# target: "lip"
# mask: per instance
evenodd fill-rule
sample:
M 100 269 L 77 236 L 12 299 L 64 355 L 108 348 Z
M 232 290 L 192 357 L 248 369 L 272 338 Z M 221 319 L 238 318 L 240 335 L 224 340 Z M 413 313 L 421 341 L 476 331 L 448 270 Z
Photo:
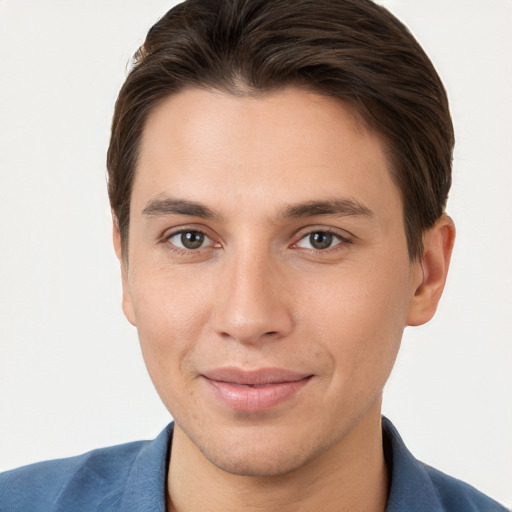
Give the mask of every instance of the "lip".
M 313 374 L 301 373 L 279 368 L 264 368 L 256 370 L 245 370 L 233 367 L 226 367 L 205 372 L 201 375 L 214 396 L 225 406 L 236 411 L 249 412 L 261 412 L 273 409 L 292 398 L 308 384 L 312 378 Z

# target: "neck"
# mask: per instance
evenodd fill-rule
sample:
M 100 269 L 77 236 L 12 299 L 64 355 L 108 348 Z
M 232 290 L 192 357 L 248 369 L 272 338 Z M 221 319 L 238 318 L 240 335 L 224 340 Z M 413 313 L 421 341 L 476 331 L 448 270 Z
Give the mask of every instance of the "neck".
M 388 476 L 383 453 L 379 403 L 376 411 L 369 411 L 340 442 L 315 459 L 298 469 L 283 475 L 264 477 L 244 476 L 227 473 L 207 460 L 179 427 L 175 425 L 169 470 L 168 493 L 169 501 L 169 512 L 197 512 L 207 510 L 212 512 L 257 511 L 302 512 L 316 510 L 327 512 L 384 512 L 386 507 L 388 484 Z

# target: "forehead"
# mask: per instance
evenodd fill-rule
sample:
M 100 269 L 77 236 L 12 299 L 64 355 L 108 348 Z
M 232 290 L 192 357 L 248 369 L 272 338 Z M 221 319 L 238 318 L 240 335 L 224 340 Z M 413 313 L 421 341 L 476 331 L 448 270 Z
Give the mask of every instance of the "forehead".
M 358 200 L 379 203 L 383 197 L 396 202 L 400 194 L 390 178 L 384 144 L 379 135 L 367 129 L 350 108 L 337 100 L 295 88 L 289 88 L 257 96 L 236 96 L 213 90 L 188 89 L 166 99 L 149 116 L 144 129 L 134 184 L 134 200 L 147 201 L 161 193 L 207 203 L 216 202 L 242 206 L 248 202 L 262 210 L 270 203 L 315 200 L 322 196 L 357 196 Z M 240 204 L 240 194 L 247 196 Z

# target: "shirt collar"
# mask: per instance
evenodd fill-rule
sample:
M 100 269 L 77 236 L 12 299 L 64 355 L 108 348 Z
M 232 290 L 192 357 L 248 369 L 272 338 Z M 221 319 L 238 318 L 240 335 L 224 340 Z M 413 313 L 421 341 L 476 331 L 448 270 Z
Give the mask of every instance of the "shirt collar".
M 141 450 L 134 461 L 127 478 L 119 509 L 125 512 L 166 512 L 167 478 L 168 464 L 174 423 L 171 423 L 162 431 L 156 439 L 146 444 Z
M 406 510 L 413 510 L 417 512 L 443 512 L 442 506 L 424 465 L 415 459 L 406 447 L 396 429 L 388 419 L 383 416 L 382 421 L 384 450 L 391 482 L 386 512 L 402 512 Z M 156 439 L 148 443 L 141 449 L 130 470 L 121 500 L 120 510 L 131 512 L 149 511 L 154 512 L 165 512 L 166 508 L 167 470 L 174 424 L 170 423 Z
M 402 512 L 406 510 L 413 510 L 417 512 L 443 512 L 444 509 L 424 465 L 417 460 L 406 447 L 398 432 L 392 423 L 383 416 L 382 421 L 384 450 L 391 482 L 386 512 Z

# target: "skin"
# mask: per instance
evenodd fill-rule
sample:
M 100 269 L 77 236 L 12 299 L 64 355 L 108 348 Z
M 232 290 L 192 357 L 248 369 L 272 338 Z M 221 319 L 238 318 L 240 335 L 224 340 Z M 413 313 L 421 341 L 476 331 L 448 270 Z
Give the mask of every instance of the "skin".
M 391 179 L 381 137 L 365 128 L 342 103 L 292 87 L 257 97 L 236 97 L 216 91 L 189 89 L 167 99 L 151 113 L 145 127 L 131 201 L 128 254 L 122 254 L 120 235 L 114 227 L 114 242 L 121 264 L 123 283 L 123 307 L 128 320 L 137 327 L 147 368 L 163 401 L 176 420 L 168 485 L 169 510 L 267 510 L 377 511 L 385 509 L 388 480 L 382 448 L 380 416 L 382 389 L 392 369 L 405 325 L 421 325 L 433 316 L 444 285 L 454 238 L 453 222 L 445 215 L 424 237 L 425 255 L 414 263 L 409 260 L 399 191 Z M 276 367 L 312 376 L 296 394 L 269 410 L 248 412 L 231 409 L 217 399 L 203 377 L 208 370 L 228 366 L 249 370 Z M 184 248 L 182 232 L 205 235 L 198 248 Z M 342 211 L 310 209 L 311 202 L 335 203 Z M 318 233 L 327 247 L 313 246 L 311 233 Z M 203 206 L 183 209 L 184 200 Z

